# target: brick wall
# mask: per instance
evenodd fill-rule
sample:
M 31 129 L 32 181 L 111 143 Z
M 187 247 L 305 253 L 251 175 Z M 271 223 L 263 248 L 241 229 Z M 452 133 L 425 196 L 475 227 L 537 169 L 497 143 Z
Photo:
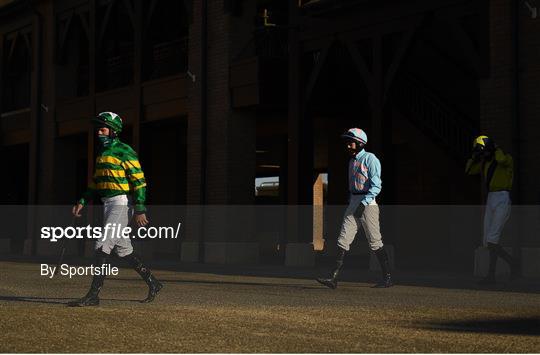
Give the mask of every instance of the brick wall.
M 207 170 L 206 177 L 207 205 L 218 205 L 252 204 L 254 199 L 255 156 L 255 115 L 251 112 L 234 112 L 230 105 L 229 76 L 229 66 L 236 53 L 250 38 L 253 14 L 246 5 L 242 16 L 236 16 L 226 11 L 222 0 L 209 0 L 208 4 L 207 95 Z M 200 204 L 201 158 L 201 84 L 199 79 L 189 91 L 190 108 L 188 122 L 188 204 Z M 231 221 L 234 216 L 234 212 L 229 216 L 223 216 L 224 209 L 221 207 L 205 214 L 205 241 L 249 241 L 253 236 L 249 228 L 242 229 L 246 233 L 239 233 Z M 193 22 L 190 29 L 189 68 L 200 80 L 201 66 L 201 0 L 194 1 Z M 194 226 L 188 233 L 194 238 L 198 226 Z
M 538 183 L 538 177 L 540 174 L 540 149 L 538 143 L 540 140 L 540 92 L 539 88 L 540 78 L 540 18 L 532 19 L 528 10 L 523 6 L 520 16 L 520 61 L 519 65 L 520 73 L 520 102 L 521 118 L 520 122 L 521 128 L 520 132 L 521 150 L 521 203 L 526 204 L 536 204 L 540 203 L 540 186 Z
M 484 132 L 493 136 L 503 149 L 513 154 L 516 150 L 515 143 L 512 139 L 512 122 L 514 118 L 513 90 L 515 70 L 516 70 L 513 43 L 513 2 L 509 0 L 495 0 L 490 3 L 490 54 L 491 70 L 489 79 L 480 81 L 481 126 Z M 540 149 L 536 146 L 539 138 L 540 121 L 536 118 L 540 115 L 540 92 L 537 87 L 540 77 L 540 23 L 540 19 L 531 19 L 529 11 L 523 6 L 519 12 L 520 60 L 519 64 L 520 86 L 520 166 L 515 168 L 520 175 L 519 196 L 520 204 L 532 204 L 540 202 L 540 188 L 536 182 L 539 170 Z
M 519 162 L 515 166 L 517 179 L 514 185 L 514 202 L 517 196 L 520 205 L 538 204 L 540 200 L 540 187 L 537 183 L 537 177 L 540 172 L 539 162 L 540 158 L 540 151 L 538 147 L 540 123 L 540 92 L 537 87 L 540 77 L 540 20 L 531 18 L 530 13 L 524 6 L 519 9 L 519 65 L 518 65 L 520 85 L 519 107 L 520 111 L 520 125 L 518 142 L 513 140 L 514 101 L 515 60 L 513 42 L 513 2 L 509 0 L 492 0 L 490 4 L 490 57 L 491 69 L 489 79 L 480 81 L 481 125 L 484 132 L 493 136 L 502 148 L 516 156 L 516 148 L 519 143 Z M 520 246 L 539 246 L 537 227 L 529 223 L 538 218 L 537 213 L 529 208 L 514 206 L 513 221 L 519 228 Z
M 490 4 L 489 24 L 490 28 L 490 67 L 491 71 L 488 79 L 480 80 L 480 125 L 482 132 L 493 137 L 504 150 L 513 152 L 512 141 L 512 119 L 513 113 L 512 94 L 513 70 L 512 23 L 512 0 L 492 0 Z

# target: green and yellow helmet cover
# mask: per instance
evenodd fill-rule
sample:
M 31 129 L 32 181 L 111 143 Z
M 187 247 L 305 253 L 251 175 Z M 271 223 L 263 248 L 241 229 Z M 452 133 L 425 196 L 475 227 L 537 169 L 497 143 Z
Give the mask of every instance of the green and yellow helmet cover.
M 121 117 L 115 113 L 111 112 L 100 112 L 92 121 L 95 127 L 107 127 L 113 130 L 117 134 L 121 132 L 123 127 L 123 123 Z

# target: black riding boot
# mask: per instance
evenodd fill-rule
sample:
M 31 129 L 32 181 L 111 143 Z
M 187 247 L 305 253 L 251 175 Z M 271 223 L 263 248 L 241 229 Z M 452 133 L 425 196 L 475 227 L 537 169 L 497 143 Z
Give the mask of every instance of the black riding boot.
M 143 303 L 148 303 L 153 301 L 158 292 L 162 289 L 163 285 L 159 282 L 151 272 L 143 263 L 140 258 L 136 256 L 132 253 L 126 257 L 128 262 L 147 284 L 149 288 L 147 298 L 141 301 Z
M 497 244 L 489 243 L 488 242 L 489 260 L 489 267 L 487 276 L 478 282 L 481 285 L 492 285 L 496 283 L 496 280 L 495 275 L 497 262 L 498 258 L 498 254 L 495 247 L 493 247 Z
M 338 252 L 336 262 L 336 266 L 330 278 L 317 278 L 316 281 L 332 289 L 336 289 L 337 287 L 337 278 L 339 274 L 340 270 L 343 265 L 344 259 L 346 252 L 345 250 L 339 247 L 338 248 Z
M 376 255 L 380 265 L 382 273 L 382 280 L 372 287 L 376 288 L 387 288 L 393 286 L 392 280 L 391 279 L 389 259 L 386 250 L 382 247 L 375 251 L 375 255 Z
M 488 243 L 488 245 L 492 245 L 494 249 L 497 254 L 497 256 L 504 260 L 506 262 L 507 262 L 511 269 L 511 274 L 510 278 L 515 279 L 519 277 L 521 273 L 520 266 L 518 260 L 505 251 L 500 245 L 496 244 Z
M 515 279 L 519 277 L 520 273 L 520 269 L 517 260 L 505 251 L 500 245 L 493 243 L 488 243 L 489 257 L 489 268 L 488 275 L 483 279 L 479 283 L 483 285 L 491 285 L 496 283 L 496 279 L 495 277 L 497 260 L 499 257 L 504 260 L 508 263 L 511 269 L 511 279 Z
M 95 306 L 99 305 L 100 301 L 98 296 L 101 289 L 104 283 L 105 275 L 94 275 L 93 278 L 90 289 L 84 297 L 78 300 L 72 301 L 68 303 L 68 306 L 75 307 Z M 108 255 L 100 250 L 96 251 L 96 266 L 100 267 L 102 265 L 107 263 L 107 259 Z

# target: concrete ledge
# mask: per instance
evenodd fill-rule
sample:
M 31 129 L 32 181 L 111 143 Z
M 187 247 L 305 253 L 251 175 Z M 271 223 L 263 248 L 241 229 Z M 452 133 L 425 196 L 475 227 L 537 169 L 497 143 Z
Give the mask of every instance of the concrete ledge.
M 11 251 L 11 239 L 0 239 L 0 253 L 10 253 Z
M 258 264 L 259 260 L 259 247 L 258 243 L 250 242 L 206 242 L 204 254 L 205 256 L 205 263 L 218 264 Z
M 315 254 L 313 246 L 311 243 L 288 243 L 286 247 L 285 266 L 292 266 L 296 267 L 301 266 L 306 266 L 313 267 L 315 264 Z
M 197 242 L 183 242 L 181 243 L 180 254 L 180 258 L 182 262 L 187 262 L 191 263 L 198 262 L 199 254 L 199 243 Z
M 395 270 L 395 253 L 393 245 L 386 245 L 385 243 L 384 248 L 386 249 L 388 256 L 390 264 L 390 268 L 391 270 Z M 369 269 L 371 271 L 381 271 L 381 268 L 378 260 L 374 252 L 370 252 L 370 256 Z

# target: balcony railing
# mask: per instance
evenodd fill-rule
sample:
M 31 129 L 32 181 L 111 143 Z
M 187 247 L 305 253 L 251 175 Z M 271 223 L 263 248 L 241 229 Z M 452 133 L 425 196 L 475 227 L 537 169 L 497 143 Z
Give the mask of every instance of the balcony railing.
M 319 0 L 298 0 L 298 6 L 301 7 L 302 7 L 310 3 L 313 3 L 321 1 Z
M 374 1 L 362 0 L 298 0 L 298 7 L 306 10 L 311 13 L 318 14 L 323 14 L 328 11 L 335 11 L 333 10 L 344 11 L 353 6 L 365 3 L 375 4 L 379 2 Z
M 462 159 L 470 155 L 470 149 L 473 138 L 478 132 L 478 129 L 471 119 L 449 104 L 444 101 L 430 89 L 412 75 L 405 75 L 398 85 L 399 89 L 394 92 L 394 98 L 399 107 L 411 122 L 428 134 L 452 153 L 457 158 Z
M 112 89 L 120 87 L 125 86 L 131 83 L 133 79 L 133 58 L 133 51 L 129 51 L 118 55 L 106 58 L 106 61 L 107 89 Z
M 149 67 L 145 70 L 147 74 L 145 75 L 146 79 L 154 79 L 187 71 L 188 45 L 188 38 L 186 37 L 168 42 L 157 43 L 152 46 L 152 55 L 150 59 L 150 63 L 144 63 Z
M 25 108 L 30 106 L 30 95 L 31 91 L 30 76 L 30 72 L 25 72 L 18 75 L 11 75 L 7 77 L 4 83 L 0 83 L 3 87 L 2 108 L 4 112 L 14 111 L 20 109 Z

